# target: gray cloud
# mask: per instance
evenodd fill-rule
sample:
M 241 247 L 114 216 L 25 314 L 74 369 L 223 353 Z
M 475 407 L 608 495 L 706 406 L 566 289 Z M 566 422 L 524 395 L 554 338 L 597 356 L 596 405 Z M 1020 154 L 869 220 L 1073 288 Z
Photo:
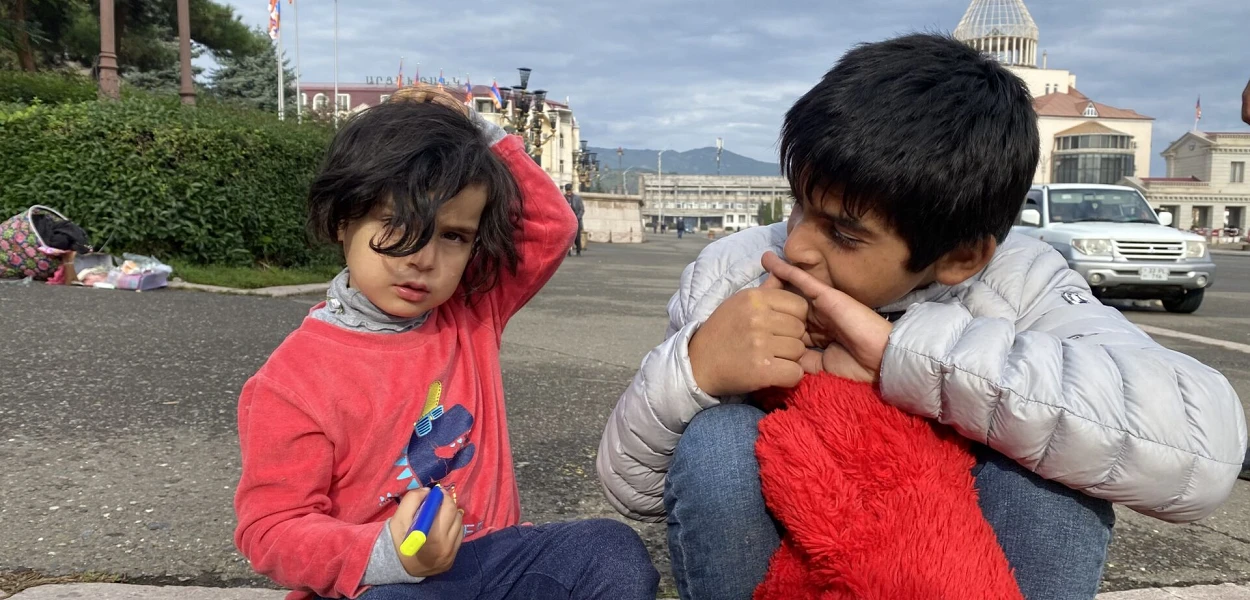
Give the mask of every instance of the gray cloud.
M 729 149 L 761 160 L 775 160 L 776 135 L 785 110 L 852 45 L 917 30 L 951 31 L 968 5 L 965 1 L 885 0 L 871 4 L 847 1 L 647 0 L 612 4 L 590 0 L 439 2 L 347 0 L 339 3 L 339 81 L 362 82 L 367 75 L 394 75 L 403 56 L 405 74 L 412 75 L 418 61 L 423 75 L 471 76 L 475 83 L 515 84 L 517 65 L 535 69 L 531 86 L 548 89 L 553 97 L 570 97 L 585 136 L 593 145 L 684 149 L 711 145 L 721 136 Z M 1155 117 L 1153 175 L 1163 171 L 1159 152 L 1193 125 L 1193 106 L 1199 93 L 1203 100 L 1203 130 L 1239 130 L 1239 94 L 1250 75 L 1250 2 L 1202 0 L 1145 5 L 1139 0 L 1025 0 L 1041 31 L 1041 48 L 1049 52 L 1049 66 L 1074 71 L 1080 90 L 1098 101 Z M 332 80 L 332 1 L 310 0 L 299 5 L 301 64 L 305 82 Z M 228 0 L 248 24 L 265 25 L 267 17 L 264 0 Z M 293 61 L 293 11 L 283 2 L 285 47 Z

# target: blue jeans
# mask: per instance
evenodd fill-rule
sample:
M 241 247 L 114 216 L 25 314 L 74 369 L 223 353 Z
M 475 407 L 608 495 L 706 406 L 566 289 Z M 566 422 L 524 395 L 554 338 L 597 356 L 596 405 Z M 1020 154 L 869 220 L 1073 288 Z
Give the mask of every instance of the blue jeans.
M 664 494 L 671 560 L 678 591 L 683 600 L 730 600 L 751 598 L 754 589 L 764 578 L 771 556 L 780 544 L 780 528 L 765 508 L 754 450 L 762 411 L 747 405 L 721 405 L 702 411 L 692 420 L 676 447 Z M 1027 600 L 1075 600 L 1095 598 L 1115 517 L 1111 504 L 1043 479 L 993 450 L 978 446 L 978 463 L 974 471 L 982 512 L 996 534 Z
M 463 544 L 450 571 L 417 583 L 373 586 L 360 596 L 360 600 L 558 599 L 655 600 L 659 576 L 641 539 L 629 526 L 615 520 L 594 520 L 511 527 Z

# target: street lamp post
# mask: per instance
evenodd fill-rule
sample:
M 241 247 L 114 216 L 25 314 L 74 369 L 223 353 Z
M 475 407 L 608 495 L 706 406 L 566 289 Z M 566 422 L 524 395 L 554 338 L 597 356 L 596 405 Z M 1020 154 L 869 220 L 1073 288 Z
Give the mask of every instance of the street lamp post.
M 662 227 L 663 224 L 663 216 L 664 202 L 662 182 L 662 155 L 669 149 L 665 149 L 658 152 L 657 157 L 657 194 L 659 198 L 658 207 L 659 222 Z
M 189 5 L 189 0 L 177 0 L 177 15 L 179 38 L 180 68 L 180 88 L 179 93 L 183 104 L 194 105 L 196 101 L 195 92 L 192 84 Z
M 115 21 L 113 0 L 100 0 L 100 38 L 101 48 L 99 56 L 98 91 L 99 98 L 103 100 L 118 100 L 120 96 L 120 85 L 118 73 L 117 57 L 115 51 Z
M 601 164 L 597 157 L 597 153 L 588 151 L 588 140 L 580 140 L 579 148 L 575 150 L 574 157 L 574 166 L 579 184 L 582 188 L 590 188 L 593 178 L 599 173 Z
M 527 152 L 537 163 L 541 164 L 542 148 L 549 140 L 557 134 L 555 122 L 547 115 L 546 90 L 539 89 L 531 92 L 527 89 L 533 69 L 523 67 L 518 69 L 520 85 L 510 88 L 499 88 L 509 108 L 502 114 L 505 129 L 522 136 Z M 544 124 L 552 131 L 544 136 Z

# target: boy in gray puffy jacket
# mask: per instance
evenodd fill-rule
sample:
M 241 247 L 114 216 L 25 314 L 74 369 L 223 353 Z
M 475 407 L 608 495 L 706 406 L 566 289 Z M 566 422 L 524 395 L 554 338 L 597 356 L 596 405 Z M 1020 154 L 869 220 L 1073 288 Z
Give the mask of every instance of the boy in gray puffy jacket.
M 1223 375 L 1192 358 L 1159 346 L 1114 309 L 1099 304 L 1082 278 L 1047 244 L 1009 233 L 1037 168 L 1039 137 L 1030 94 L 1021 81 L 993 60 L 946 36 L 912 35 L 854 48 L 787 113 L 781 137 L 781 160 L 797 201 L 788 222 L 747 230 L 710 245 L 688 266 L 670 303 L 667 339 L 649 354 L 611 416 L 599 447 L 598 470 L 609 500 L 622 514 L 644 521 L 667 521 L 674 575 L 682 598 L 729 600 L 750 597 L 780 539 L 763 503 L 753 447 L 761 412 L 743 402 L 750 393 L 772 386 L 793 387 L 805 373 L 821 369 L 878 384 L 887 403 L 946 424 L 974 441 L 980 459 L 974 473 L 981 505 L 1029 600 L 1094 598 L 1101 575 L 1114 518 L 1112 502 L 1172 522 L 1196 521 L 1211 513 L 1233 489 L 1245 449 L 1247 428 L 1238 397 Z

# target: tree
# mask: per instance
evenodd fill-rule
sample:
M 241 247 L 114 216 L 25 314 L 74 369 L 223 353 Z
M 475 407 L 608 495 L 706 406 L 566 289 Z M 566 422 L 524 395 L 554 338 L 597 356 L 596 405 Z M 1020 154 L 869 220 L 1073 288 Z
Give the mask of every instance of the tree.
M 228 57 L 219 59 L 221 67 L 209 75 L 209 87 L 212 94 L 219 99 L 241 103 L 268 112 L 277 112 L 277 60 L 273 51 L 262 54 L 242 57 Z M 296 101 L 293 84 L 294 80 L 294 72 L 284 59 L 284 76 L 286 105 L 292 114 Z
M 784 214 L 784 206 L 781 199 L 773 199 L 775 200 L 762 202 L 758 205 L 757 214 L 757 220 L 759 225 L 770 225 L 781 221 Z
M 80 67 L 92 67 L 99 52 L 99 0 L 13 0 L 0 3 L 0 60 L 12 55 L 25 71 L 63 66 L 68 62 Z M 162 70 L 178 64 L 176 3 L 165 0 L 114 0 L 118 61 L 124 72 Z M 218 58 L 260 55 L 271 51 L 267 36 L 246 26 L 230 7 L 211 0 L 191 0 L 189 4 L 193 41 Z

